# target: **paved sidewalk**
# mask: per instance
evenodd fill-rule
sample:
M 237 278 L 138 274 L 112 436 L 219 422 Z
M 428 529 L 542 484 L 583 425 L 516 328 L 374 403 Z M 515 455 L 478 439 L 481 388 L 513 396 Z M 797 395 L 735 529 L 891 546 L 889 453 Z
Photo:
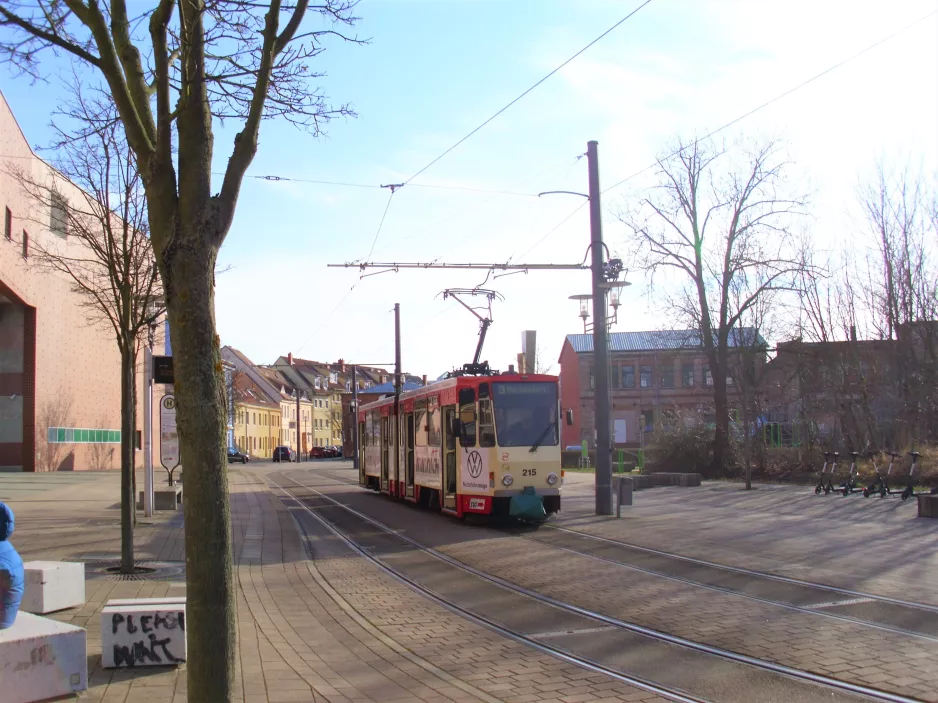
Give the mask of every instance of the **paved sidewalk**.
M 659 701 L 657 697 L 518 645 L 429 603 L 350 552 L 328 533 L 311 534 L 308 541 L 315 560 L 307 559 L 307 547 L 289 511 L 262 481 L 266 466 L 230 472 L 239 647 L 237 698 L 242 703 L 285 703 L 289 701 L 421 701 L 425 703 L 477 701 L 522 703 L 574 701 Z M 101 667 L 100 610 L 108 599 L 185 594 L 182 513 L 162 513 L 142 521 L 135 534 L 137 558 L 163 567 L 164 578 L 126 581 L 95 573 L 95 568 L 119 556 L 119 507 L 113 499 L 119 488 L 119 475 L 103 473 L 68 476 L 46 475 L 0 477 L 0 498 L 11 505 L 18 517 L 14 542 L 24 559 L 79 560 L 86 561 L 86 605 L 49 616 L 88 629 L 89 689 L 83 699 L 103 703 L 183 703 L 186 699 L 186 666 L 107 671 Z

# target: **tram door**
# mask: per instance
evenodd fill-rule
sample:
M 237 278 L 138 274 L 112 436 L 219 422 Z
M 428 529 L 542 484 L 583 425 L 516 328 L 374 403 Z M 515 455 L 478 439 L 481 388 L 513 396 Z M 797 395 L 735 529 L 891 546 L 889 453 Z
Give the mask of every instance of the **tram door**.
M 413 498 L 415 491 L 415 456 L 414 452 L 415 440 L 415 426 L 414 415 L 412 412 L 405 415 L 406 438 L 405 449 L 405 460 L 406 482 L 405 493 L 407 497 Z
M 444 507 L 454 510 L 456 509 L 457 477 L 456 444 L 456 439 L 452 432 L 453 421 L 456 416 L 456 406 L 443 407 L 443 457 L 444 479 Z
M 382 417 L 381 422 L 381 491 L 387 491 L 389 484 L 389 442 L 390 438 L 389 431 L 389 417 Z
M 364 422 L 360 422 L 358 425 L 358 451 L 359 481 L 360 485 L 365 485 L 366 481 L 365 476 L 365 468 L 366 470 L 365 461 L 366 435 Z

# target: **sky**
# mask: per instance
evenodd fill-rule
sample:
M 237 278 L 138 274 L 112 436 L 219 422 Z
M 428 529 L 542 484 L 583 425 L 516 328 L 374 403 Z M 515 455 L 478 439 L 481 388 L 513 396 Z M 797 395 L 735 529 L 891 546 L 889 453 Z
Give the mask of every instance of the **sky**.
M 404 182 L 640 4 L 640 0 L 361 0 L 355 31 L 368 45 L 331 42 L 312 67 L 327 75 L 316 80 L 333 103 L 350 103 L 358 117 L 331 121 L 319 137 L 277 120 L 263 124 L 258 152 L 243 186 L 235 221 L 220 254 L 215 315 L 222 343 L 237 347 L 256 363 L 271 363 L 280 355 L 377 365 L 394 363 L 394 303 L 400 303 L 403 369 L 433 378 L 472 359 L 480 324 L 463 306 L 439 294 L 446 288 L 473 288 L 486 280 L 486 272 L 417 270 L 379 273 L 326 266 L 355 261 L 581 263 L 589 243 L 588 209 L 581 197 L 561 195 L 535 197 L 544 190 L 587 191 L 586 143 L 598 140 L 601 188 L 607 188 L 646 168 L 678 138 L 702 137 L 938 9 L 936 0 L 857 1 L 827 0 L 654 0 L 392 196 L 382 185 Z M 881 158 L 911 163 L 933 173 L 938 169 L 938 13 L 720 132 L 720 139 L 780 139 L 791 162 L 788 185 L 811 194 L 808 233 L 822 251 L 857 240 L 856 187 Z M 574 294 L 590 292 L 589 271 L 531 271 L 487 280 L 484 287 L 499 291 L 482 358 L 504 371 L 520 351 L 523 330 L 536 330 L 542 366 L 555 373 L 564 335 L 583 331 Z M 602 195 L 604 239 L 630 270 L 614 332 L 674 327 L 675 318 L 630 256 L 619 214 L 650 185 L 647 172 Z M 2 68 L 0 86 L 32 145 L 49 143 L 48 115 L 63 93 L 55 82 L 34 85 Z M 223 172 L 238 125 L 216 125 L 215 171 Z

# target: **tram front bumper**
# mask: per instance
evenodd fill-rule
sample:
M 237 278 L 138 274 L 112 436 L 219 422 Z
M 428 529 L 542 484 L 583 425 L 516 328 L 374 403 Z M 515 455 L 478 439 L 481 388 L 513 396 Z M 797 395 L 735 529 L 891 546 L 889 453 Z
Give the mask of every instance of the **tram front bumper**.
M 545 509 L 543 496 L 539 495 L 534 487 L 527 487 L 518 494 L 512 495 L 509 501 L 509 516 L 528 521 L 540 522 L 546 520 L 547 514 Z

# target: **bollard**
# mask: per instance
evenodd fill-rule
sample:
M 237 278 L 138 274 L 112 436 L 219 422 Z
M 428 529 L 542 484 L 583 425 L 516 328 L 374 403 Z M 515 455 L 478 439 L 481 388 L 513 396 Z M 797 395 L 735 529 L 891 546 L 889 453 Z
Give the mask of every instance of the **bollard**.
M 616 477 L 617 483 L 617 498 L 616 517 L 621 518 L 621 506 L 624 504 L 628 506 L 632 505 L 633 482 L 631 477 L 621 476 Z

